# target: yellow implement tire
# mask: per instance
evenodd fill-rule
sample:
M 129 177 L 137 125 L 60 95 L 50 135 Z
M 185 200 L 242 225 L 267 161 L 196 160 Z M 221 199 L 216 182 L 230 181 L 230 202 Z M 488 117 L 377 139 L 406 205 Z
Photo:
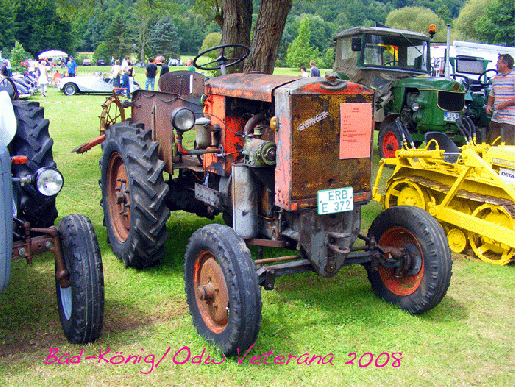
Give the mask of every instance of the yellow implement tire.
M 103 108 L 102 113 L 100 117 L 100 134 L 103 135 L 108 128 L 115 123 L 117 123 L 125 121 L 125 110 L 120 100 L 117 96 L 109 96 L 106 100 L 102 106 Z
M 418 207 L 426 210 L 426 203 L 431 200 L 426 191 L 417 184 L 406 179 L 405 179 L 395 181 L 387 187 L 385 198 L 385 209 L 395 206 L 406 205 Z
M 486 262 L 499 265 L 505 265 L 509 263 L 515 251 L 515 249 L 503 243 L 477 234 L 469 233 L 469 241 L 472 248 L 477 257 Z M 505 208 L 488 203 L 479 207 L 474 211 L 473 215 L 486 221 L 498 225 L 511 229 L 515 229 L 515 220 Z

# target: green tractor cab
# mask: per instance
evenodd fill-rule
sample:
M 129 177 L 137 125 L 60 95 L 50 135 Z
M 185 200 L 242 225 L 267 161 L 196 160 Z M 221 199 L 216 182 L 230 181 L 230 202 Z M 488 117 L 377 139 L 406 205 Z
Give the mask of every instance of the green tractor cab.
M 375 90 L 375 117 L 376 127 L 379 131 L 378 142 L 378 149 L 381 157 L 395 157 L 395 151 L 401 148 L 404 142 L 417 147 L 424 141 L 424 133 L 431 131 L 445 132 L 458 144 L 464 144 L 467 133 L 473 130 L 469 120 L 461 122 L 466 110 L 465 101 L 465 88 L 463 84 L 451 79 L 431 77 L 430 38 L 424 34 L 410 31 L 379 27 L 355 27 L 343 31 L 335 36 L 336 46 L 336 55 L 334 69 L 340 77 L 362 84 Z

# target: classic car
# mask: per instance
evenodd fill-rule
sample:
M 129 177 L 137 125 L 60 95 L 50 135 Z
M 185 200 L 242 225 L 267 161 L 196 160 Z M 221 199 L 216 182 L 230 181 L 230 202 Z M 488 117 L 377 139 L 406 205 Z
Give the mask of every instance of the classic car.
M 79 93 L 99 93 L 110 94 L 114 92 L 113 78 L 105 77 L 100 73 L 95 75 L 72 77 L 64 77 L 59 82 L 58 88 L 63 91 L 65 95 L 73 95 Z M 139 85 L 131 77 L 129 82 L 131 94 L 135 90 L 139 88 Z

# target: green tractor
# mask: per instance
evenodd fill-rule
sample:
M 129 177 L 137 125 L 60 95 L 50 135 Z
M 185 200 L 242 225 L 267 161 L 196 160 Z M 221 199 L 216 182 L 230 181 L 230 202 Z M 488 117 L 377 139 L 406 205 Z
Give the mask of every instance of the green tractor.
M 472 120 L 474 124 L 480 129 L 484 137 L 491 119 L 491 115 L 487 115 L 486 110 L 486 106 L 491 86 L 491 78 L 497 74 L 496 69 L 488 69 L 488 65 L 491 61 L 487 59 L 466 55 L 459 55 L 450 58 L 450 63 L 452 70 L 452 78 L 464 84 L 466 95 L 465 97 L 466 113 Z
M 355 27 L 343 31 L 335 36 L 336 50 L 334 69 L 342 79 L 346 79 L 362 84 L 375 90 L 375 126 L 379 130 L 378 141 L 378 148 L 381 159 L 395 157 L 395 151 L 402 148 L 404 142 L 417 148 L 423 142 L 425 132 L 445 132 L 455 143 L 462 145 L 475 128 L 471 120 L 464 116 L 466 111 L 465 100 L 465 89 L 462 83 L 451 79 L 431 77 L 430 38 L 424 34 L 403 30 L 380 27 Z M 430 35 L 434 35 L 435 30 L 430 27 Z

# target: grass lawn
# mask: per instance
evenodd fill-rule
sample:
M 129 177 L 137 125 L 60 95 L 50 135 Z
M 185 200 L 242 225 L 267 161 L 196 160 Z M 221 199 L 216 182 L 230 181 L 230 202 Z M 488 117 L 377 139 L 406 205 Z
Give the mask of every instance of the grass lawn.
M 197 334 L 188 311 L 183 282 L 183 257 L 189 236 L 209 221 L 184 212 L 172 213 L 167 225 L 170 238 L 166 245 L 167 256 L 157 267 L 139 271 L 127 268 L 113 255 L 107 242 L 100 203 L 99 172 L 100 145 L 83 155 L 69 153 L 74 147 L 98 135 L 100 112 L 105 96 L 80 95 L 68 97 L 52 88 L 46 98 L 39 96 L 32 98 L 44 105 L 54 143 L 54 158 L 65 179 L 65 185 L 57 200 L 60 218 L 70 213 L 81 213 L 91 218 L 97 234 L 103 260 L 106 298 L 104 328 L 100 340 L 85 346 L 68 344 L 61 330 L 55 298 L 53 256 L 49 254 L 36 258 L 31 266 L 20 260 L 14 262 L 9 287 L 0 298 L 0 384 L 12 386 L 144 386 L 201 385 L 230 386 L 340 385 L 365 386 L 513 386 L 515 382 L 515 296 L 513 264 L 502 267 L 487 264 L 468 255 L 453 255 L 453 275 L 447 295 L 436 308 L 420 316 L 413 316 L 375 297 L 362 266 L 345 267 L 334 278 L 324 279 L 312 273 L 277 278 L 275 291 L 262 291 L 263 304 L 261 330 L 256 343 L 246 357 L 226 359 Z M 378 203 L 372 203 L 363 209 L 363 229 L 367 228 L 380 210 Z M 251 363 L 251 357 L 268 353 L 268 365 Z M 79 71 L 109 71 L 109 67 L 101 68 L 80 66 Z M 292 359 L 288 364 L 273 364 L 277 355 Z M 136 81 L 144 82 L 143 69 L 137 68 Z M 321 356 L 311 366 L 301 362 L 314 356 Z M 205 364 L 208 356 L 218 364 Z M 123 362 L 132 355 L 131 363 Z M 220 215 L 214 221 L 222 223 Z

